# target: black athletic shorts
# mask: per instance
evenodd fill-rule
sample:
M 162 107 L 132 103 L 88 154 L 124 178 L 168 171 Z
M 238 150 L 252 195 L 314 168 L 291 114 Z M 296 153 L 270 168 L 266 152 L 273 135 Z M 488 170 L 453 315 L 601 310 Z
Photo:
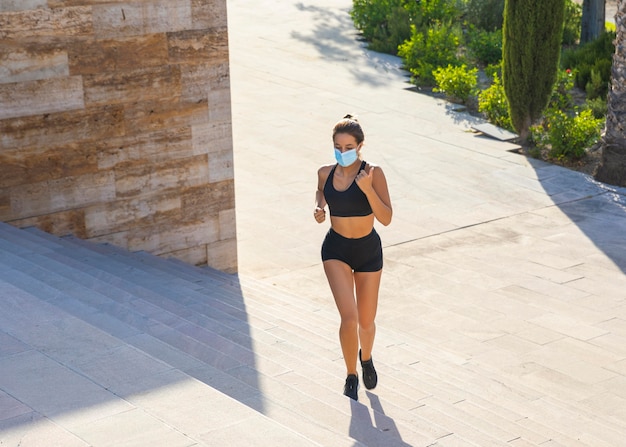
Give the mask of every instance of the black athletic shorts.
M 343 236 L 336 232 L 331 228 L 326 235 L 322 245 L 321 254 L 323 261 L 334 259 L 341 261 L 349 265 L 354 272 L 375 272 L 381 270 L 383 266 L 383 258 L 381 240 L 377 232 L 373 228 L 371 233 L 361 238 L 351 239 Z

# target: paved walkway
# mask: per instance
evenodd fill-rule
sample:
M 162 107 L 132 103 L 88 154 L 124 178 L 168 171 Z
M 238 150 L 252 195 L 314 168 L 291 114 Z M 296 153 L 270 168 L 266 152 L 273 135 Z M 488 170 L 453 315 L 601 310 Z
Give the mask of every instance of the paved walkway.
M 319 246 L 328 225 L 317 225 L 312 216 L 317 166 L 333 161 L 330 130 L 335 121 L 348 112 L 358 114 L 367 136 L 363 157 L 385 169 L 395 210 L 392 225 L 379 228 L 385 248 L 385 267 L 379 311 L 379 355 L 393 355 L 393 350 L 382 351 L 386 328 L 402 329 L 423 342 L 421 347 L 445 352 L 474 379 L 466 386 L 488 396 L 487 381 L 478 371 L 489 371 L 496 380 L 513 379 L 538 392 L 523 405 L 522 414 L 529 414 L 589 445 L 622 445 L 626 427 L 626 191 L 604 186 L 581 174 L 515 154 L 515 146 L 468 132 L 473 117 L 453 111 L 446 102 L 414 92 L 397 59 L 365 50 L 352 26 L 348 0 L 322 0 L 314 2 L 229 0 L 229 11 L 238 235 L 240 272 L 292 291 L 306 300 L 333 306 L 319 257 Z M 576 423 L 581 408 L 607 423 L 609 439 L 622 439 L 614 444 Z
M 619 447 L 626 438 L 626 191 L 610 188 L 572 171 L 522 157 L 510 151 L 516 147 L 468 132 L 472 117 L 453 112 L 446 103 L 412 91 L 397 59 L 365 51 L 348 17 L 349 0 L 321 0 L 314 3 L 231 0 L 229 6 L 240 276 L 233 276 L 117 248 L 0 224 L 0 446 L 197 447 L 213 446 L 454 447 Z M 312 215 L 317 166 L 333 161 L 330 128 L 345 112 L 359 113 L 367 134 L 366 159 L 385 169 L 395 210 L 392 226 L 379 228 L 386 251 L 375 354 L 380 383 L 372 393 L 361 389 L 359 403 L 340 395 L 345 372 L 336 333 L 338 320 L 318 255 L 326 225 L 315 224 Z

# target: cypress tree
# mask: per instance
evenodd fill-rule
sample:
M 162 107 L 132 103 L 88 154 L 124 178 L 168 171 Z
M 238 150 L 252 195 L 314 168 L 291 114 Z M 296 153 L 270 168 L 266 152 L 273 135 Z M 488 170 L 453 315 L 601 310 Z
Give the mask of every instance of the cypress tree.
M 564 20 L 565 0 L 506 0 L 504 13 L 503 36 L 503 66 L 502 73 L 504 89 L 509 103 L 512 124 L 523 140 L 527 139 L 530 127 L 541 115 L 548 103 L 557 76 Z

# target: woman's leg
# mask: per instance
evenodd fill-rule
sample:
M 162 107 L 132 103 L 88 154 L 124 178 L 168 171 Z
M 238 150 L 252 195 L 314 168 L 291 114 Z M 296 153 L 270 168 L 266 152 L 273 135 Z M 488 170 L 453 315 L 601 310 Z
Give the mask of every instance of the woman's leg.
M 376 330 L 375 319 L 377 311 L 378 299 L 382 270 L 375 272 L 354 272 L 354 278 L 356 289 L 356 299 L 358 312 L 359 336 L 361 348 L 361 357 L 364 362 L 371 358 Z
M 354 278 L 352 270 L 346 263 L 335 259 L 331 259 L 323 262 L 325 272 L 333 295 L 341 318 L 341 323 L 339 333 L 341 346 L 348 375 L 353 374 L 358 375 L 357 370 L 357 361 L 359 345 L 358 332 L 358 326 L 359 314 L 354 294 Z

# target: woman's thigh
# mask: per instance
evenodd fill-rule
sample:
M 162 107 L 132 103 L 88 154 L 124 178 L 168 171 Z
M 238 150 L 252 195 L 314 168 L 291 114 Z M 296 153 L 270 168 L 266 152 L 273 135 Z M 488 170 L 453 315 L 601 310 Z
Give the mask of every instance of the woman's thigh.
M 343 262 L 335 259 L 331 259 L 323 262 L 325 272 L 334 298 L 342 319 L 353 318 L 356 320 L 358 313 L 354 292 L 354 275 L 350 266 Z
M 354 278 L 356 293 L 356 301 L 358 309 L 359 321 L 361 325 L 366 326 L 374 321 L 377 311 L 379 291 L 382 273 L 382 269 L 375 272 L 354 272 Z

